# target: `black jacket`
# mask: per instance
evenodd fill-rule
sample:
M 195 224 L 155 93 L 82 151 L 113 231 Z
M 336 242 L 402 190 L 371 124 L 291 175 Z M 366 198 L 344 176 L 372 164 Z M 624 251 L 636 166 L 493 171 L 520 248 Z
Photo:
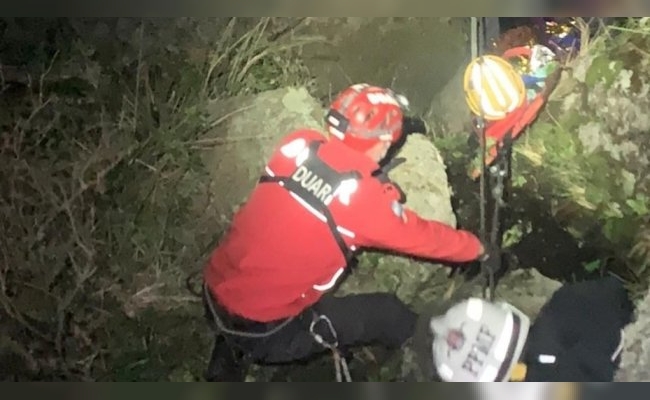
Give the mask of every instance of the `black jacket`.
M 565 285 L 557 291 L 541 310 L 530 331 L 522 360 L 527 366 L 526 381 L 581 382 L 612 382 L 620 359 L 611 360 L 621 344 L 621 330 L 632 321 L 633 306 L 624 287 L 620 281 L 612 277 L 597 280 Z

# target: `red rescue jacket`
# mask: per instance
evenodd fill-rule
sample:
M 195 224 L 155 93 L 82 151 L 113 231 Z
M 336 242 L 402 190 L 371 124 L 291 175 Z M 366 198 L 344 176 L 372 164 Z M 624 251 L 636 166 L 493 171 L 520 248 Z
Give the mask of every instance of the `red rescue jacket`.
M 231 313 L 251 320 L 266 322 L 294 316 L 319 300 L 324 293 L 333 288 L 345 270 L 346 258 L 320 212 L 276 182 L 259 183 L 243 207 L 235 214 L 231 227 L 212 255 L 204 271 L 204 279 L 219 303 Z M 329 200 L 328 212 L 332 215 L 344 244 L 352 250 L 363 247 L 389 250 L 418 257 L 455 262 L 468 262 L 477 258 L 480 246 L 478 238 L 469 232 L 459 230 L 439 222 L 425 220 L 400 204 L 401 192 L 390 182 L 371 176 L 380 167 L 376 162 L 336 141 L 329 141 L 317 131 L 301 130 L 286 136 L 273 153 L 266 167 L 267 176 L 293 176 L 322 199 Z M 316 158 L 332 170 L 314 174 L 327 175 L 336 172 L 354 171 L 357 179 L 338 193 L 329 189 L 298 166 L 313 165 L 305 161 L 305 147 L 321 141 Z

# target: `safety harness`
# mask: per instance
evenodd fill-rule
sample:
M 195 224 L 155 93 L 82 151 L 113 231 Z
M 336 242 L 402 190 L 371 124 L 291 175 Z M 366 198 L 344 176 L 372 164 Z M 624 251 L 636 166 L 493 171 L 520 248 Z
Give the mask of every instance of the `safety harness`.
M 345 242 L 334 219 L 328 206 L 333 197 L 334 192 L 325 199 L 318 197 L 314 192 L 307 189 L 300 182 L 299 171 L 304 171 L 304 169 L 298 169 L 290 176 L 275 176 L 265 175 L 260 178 L 259 183 L 276 183 L 295 195 L 303 201 L 313 210 L 323 216 L 336 242 L 344 256 L 347 264 L 351 262 L 354 256 L 352 252 Z M 330 167 L 321 160 L 317 155 L 318 150 L 323 141 L 321 140 L 314 140 L 309 145 L 309 155 L 301 166 L 312 173 L 314 177 L 318 177 L 323 180 L 323 184 L 329 185 L 334 191 L 345 181 L 351 179 L 359 180 L 362 176 L 356 171 L 340 173 Z

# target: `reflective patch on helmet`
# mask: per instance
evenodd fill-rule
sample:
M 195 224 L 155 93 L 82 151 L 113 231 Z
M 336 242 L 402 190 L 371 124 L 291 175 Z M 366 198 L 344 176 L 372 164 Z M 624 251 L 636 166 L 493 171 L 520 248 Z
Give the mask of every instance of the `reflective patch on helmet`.
M 397 100 L 403 108 L 408 109 L 409 109 L 410 105 L 410 103 L 407 97 L 403 95 L 399 94 L 395 96 Z
M 467 306 L 466 313 L 469 318 L 476 322 L 480 322 L 483 314 L 483 300 L 476 298 L 470 298 L 467 302 Z
M 387 93 L 377 92 L 375 93 L 367 93 L 366 97 L 367 97 L 368 101 L 373 105 L 392 105 L 400 107 L 401 106 L 395 97 Z
M 443 364 L 438 368 L 438 372 L 440 376 L 443 380 L 448 381 L 452 380 L 454 375 L 454 372 L 452 368 L 445 364 Z
M 340 121 L 336 118 L 335 117 L 330 115 L 327 119 L 329 123 L 336 127 L 338 127 L 340 125 Z
M 330 127 L 329 130 L 330 133 L 340 140 L 343 140 L 345 137 L 345 135 L 339 130 L 333 127 Z

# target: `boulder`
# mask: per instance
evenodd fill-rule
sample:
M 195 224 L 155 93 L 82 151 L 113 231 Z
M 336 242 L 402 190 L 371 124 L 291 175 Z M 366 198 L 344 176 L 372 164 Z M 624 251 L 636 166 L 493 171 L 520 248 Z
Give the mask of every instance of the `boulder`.
M 619 382 L 650 382 L 650 292 L 637 305 L 635 322 L 626 327 L 624 331 L 625 341 L 625 346 L 622 355 L 622 360 L 620 368 L 616 375 L 615 380 Z
M 361 255 L 359 264 L 339 289 L 340 294 L 380 291 L 396 293 L 400 299 L 416 308 L 441 296 L 447 289 L 449 271 L 434 263 L 416 260 L 407 256 L 370 252 Z M 451 226 L 456 226 L 456 217 L 451 206 L 451 194 L 448 183 L 445 165 L 440 154 L 433 144 L 423 135 L 415 134 L 409 136 L 404 145 L 395 156 L 406 160 L 389 172 L 389 176 L 402 188 L 406 195 L 406 206 L 428 219 L 439 221 Z
M 499 280 L 498 285 L 495 290 L 495 300 L 507 302 L 518 308 L 533 320 L 537 315 L 542 306 L 547 302 L 555 291 L 560 288 L 562 284 L 558 281 L 547 278 L 535 269 L 518 269 L 509 273 Z M 474 287 L 473 296 L 481 296 L 481 292 Z
M 446 132 L 446 135 L 453 134 L 464 134 L 468 131 L 469 111 L 465 112 L 459 112 L 459 110 L 467 110 L 467 105 L 463 85 L 463 79 L 466 67 L 471 60 L 467 58 L 460 63 L 461 66 L 438 94 L 434 97 L 426 117 L 429 123 L 437 130 L 442 132 Z
M 300 128 L 312 128 L 321 129 L 323 125 L 324 110 L 317 100 L 310 96 L 306 89 L 302 88 L 285 88 L 249 95 L 215 101 L 208 106 L 207 112 L 216 120 L 215 125 L 199 142 L 207 148 L 204 154 L 204 162 L 211 176 L 209 183 L 209 197 L 203 205 L 207 213 L 217 217 L 220 221 L 227 221 L 238 206 L 244 202 L 260 176 L 264 173 L 265 163 L 280 139 L 291 131 Z

